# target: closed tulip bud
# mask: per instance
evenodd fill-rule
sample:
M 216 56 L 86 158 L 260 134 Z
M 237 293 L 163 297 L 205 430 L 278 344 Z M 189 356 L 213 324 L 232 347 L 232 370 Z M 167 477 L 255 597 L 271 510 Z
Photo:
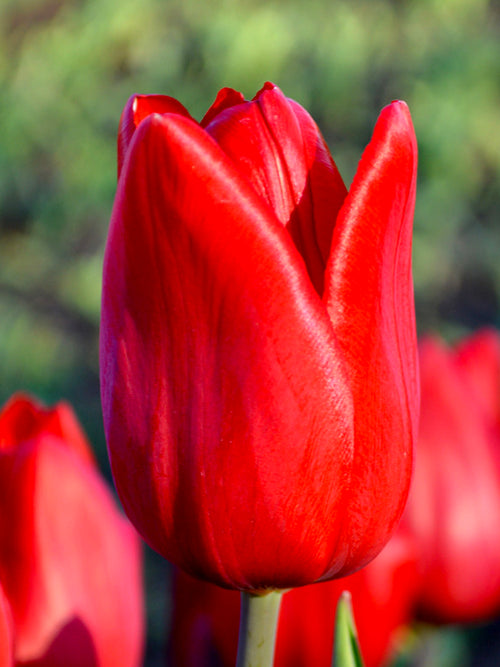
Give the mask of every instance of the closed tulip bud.
M 0 414 L 0 576 L 11 611 L 15 635 L 15 664 L 28 664 L 32 667 L 139 667 L 142 652 L 143 620 L 140 546 L 136 533 L 119 511 L 110 492 L 99 474 L 84 435 L 70 407 L 63 403 L 49 410 L 29 398 L 20 395 L 11 399 Z
M 420 585 L 418 599 L 419 614 L 426 620 L 451 623 L 482 620 L 496 614 L 500 609 L 500 433 L 498 426 L 500 375 L 500 339 L 491 331 L 478 333 L 451 350 L 436 338 L 425 338 L 420 346 L 420 363 L 422 383 L 422 404 L 416 470 L 404 521 L 415 537 L 419 550 Z
M 250 591 L 284 589 L 348 574 L 370 561 L 388 541 L 404 508 L 410 480 L 418 400 L 412 278 L 410 265 L 412 224 L 416 177 L 416 143 L 407 105 L 396 101 L 383 110 L 348 193 L 314 121 L 303 108 L 269 83 L 250 102 L 234 90 L 222 90 L 200 124 L 172 97 L 133 96 L 123 112 L 119 135 L 119 180 L 104 262 L 100 360 L 104 424 L 115 484 L 127 514 L 147 542 L 162 555 L 191 574 L 229 588 Z

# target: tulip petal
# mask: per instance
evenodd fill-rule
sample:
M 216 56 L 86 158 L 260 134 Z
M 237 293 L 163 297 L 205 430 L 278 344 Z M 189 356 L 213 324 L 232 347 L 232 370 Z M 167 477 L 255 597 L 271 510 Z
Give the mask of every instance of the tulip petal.
M 238 91 L 227 87 L 220 90 L 217 95 L 216 99 L 204 116 L 200 124 L 202 127 L 206 127 L 216 116 L 226 109 L 233 107 L 239 104 L 245 103 L 245 97 Z
M 0 414 L 0 451 L 7 451 L 13 447 L 17 441 L 30 439 L 37 430 L 37 417 L 39 410 L 35 403 L 31 402 L 28 397 L 22 394 L 18 394 L 5 405 Z
M 73 450 L 85 461 L 92 464 L 96 463 L 92 451 L 85 435 L 70 405 L 64 402 L 60 402 L 53 408 L 47 408 L 26 394 L 19 392 L 11 397 L 0 413 L 0 451 L 9 451 L 16 447 L 19 442 L 34 440 L 42 434 L 48 432 L 55 437 L 60 438 L 62 443 Z
M 416 184 L 416 142 L 408 108 L 403 102 L 395 102 L 382 111 L 370 143 L 364 153 L 349 193 L 338 217 L 333 236 L 331 257 L 327 269 L 324 298 L 349 369 L 355 407 L 355 457 L 349 509 L 363 517 L 373 514 L 373 525 L 384 525 L 381 510 L 386 514 L 389 535 L 403 509 L 412 465 L 412 442 L 415 438 L 419 396 L 418 389 L 413 293 L 411 274 L 411 234 Z M 370 532 L 357 531 L 354 519 L 345 538 L 354 551 L 371 551 L 367 544 L 376 542 Z M 372 478 L 373 485 L 365 484 Z
M 316 580 L 327 566 L 342 568 L 348 545 L 337 545 L 339 516 L 351 458 L 351 396 L 328 314 L 310 281 L 303 262 L 285 229 L 213 139 L 197 124 L 181 116 L 168 114 L 147 118 L 137 130 L 119 186 L 108 239 L 104 271 L 101 337 L 101 384 L 105 428 L 115 482 L 127 513 L 147 541 L 159 552 L 188 571 L 226 586 L 252 590 L 269 586 L 285 587 Z
M 128 148 L 135 132 L 140 123 L 148 116 L 153 113 L 176 113 L 191 118 L 191 116 L 187 110 L 179 101 L 172 97 L 163 95 L 132 95 L 129 99 L 122 113 L 120 120 L 117 145 L 118 153 L 118 179 L 120 176 L 121 172 Z
M 267 201 L 281 222 L 286 227 L 305 262 L 311 279 L 318 293 L 322 295 L 325 266 L 330 253 L 331 240 L 336 218 L 348 192 L 332 159 L 317 126 L 307 112 L 297 103 L 286 98 L 276 86 L 267 83 L 251 102 L 241 103 L 216 116 L 206 129 L 249 180 L 263 200 Z

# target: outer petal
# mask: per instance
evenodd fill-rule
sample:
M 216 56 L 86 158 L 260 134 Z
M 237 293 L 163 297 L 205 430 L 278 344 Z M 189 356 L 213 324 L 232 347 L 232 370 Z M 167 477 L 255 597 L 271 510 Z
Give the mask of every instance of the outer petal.
M 206 129 L 249 180 L 262 198 L 267 202 L 291 235 L 306 264 L 311 279 L 318 293 L 322 295 L 325 266 L 330 252 L 331 239 L 336 218 L 347 194 L 347 190 L 316 125 L 307 112 L 295 102 L 286 98 L 279 89 L 271 84 L 266 84 L 252 102 L 241 103 L 217 115 Z
M 422 573 L 418 607 L 425 619 L 452 622 L 479 620 L 497 612 L 500 606 L 500 474 L 496 450 L 497 442 L 490 439 L 491 432 L 471 392 L 454 363 L 453 355 L 434 339 L 426 339 L 420 345 L 420 362 L 422 385 L 422 404 L 416 469 L 405 517 L 420 549 L 419 559 Z
M 350 393 L 329 318 L 286 231 L 221 149 L 198 125 L 177 115 L 150 117 L 138 129 L 117 194 L 105 258 L 101 336 L 101 380 L 104 421 L 115 482 L 126 511 L 145 539 L 163 555 L 192 573 L 224 585 L 245 589 L 296 586 L 319 578 L 327 568 L 333 573 L 344 565 L 346 545 L 336 543 L 352 453 Z
M 119 126 L 117 147 L 118 151 L 118 178 L 119 178 L 130 143 L 137 128 L 142 121 L 148 116 L 153 113 L 175 113 L 186 117 L 191 118 L 190 114 L 180 102 L 174 98 L 163 95 L 132 95 L 129 99 L 122 113 Z
M 363 553 L 374 556 L 386 541 L 403 510 L 410 481 L 412 462 L 412 444 L 415 437 L 419 402 L 411 261 L 411 232 L 415 197 L 417 152 L 415 138 L 408 109 L 403 102 L 395 102 L 382 111 L 370 143 L 365 151 L 347 198 L 337 220 L 326 278 L 324 299 L 348 365 L 355 407 L 355 453 L 346 527 L 343 539 L 350 547 L 352 554 Z M 356 516 L 360 516 L 373 531 L 357 525 Z
M 120 515 L 109 492 L 93 467 L 63 440 L 46 430 L 26 440 L 19 440 L 0 452 L 0 576 L 11 605 L 16 636 L 15 649 L 16 663 L 42 667 L 55 667 L 64 665 L 112 667 L 139 665 L 142 649 L 142 589 L 140 575 L 140 551 L 137 537 L 125 518 Z

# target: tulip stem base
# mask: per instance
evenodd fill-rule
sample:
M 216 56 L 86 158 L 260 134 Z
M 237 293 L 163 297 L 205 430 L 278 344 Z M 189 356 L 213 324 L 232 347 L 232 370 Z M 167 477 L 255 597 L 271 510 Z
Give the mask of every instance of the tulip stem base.
M 242 591 L 241 596 L 240 631 L 236 667 L 272 667 L 273 663 L 276 636 L 282 592 L 276 591 L 263 595 L 253 595 Z

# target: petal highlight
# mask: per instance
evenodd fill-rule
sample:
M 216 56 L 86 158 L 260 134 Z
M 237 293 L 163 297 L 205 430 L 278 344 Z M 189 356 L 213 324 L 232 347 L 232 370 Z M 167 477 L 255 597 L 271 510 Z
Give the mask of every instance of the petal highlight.
M 349 509 L 366 517 L 372 511 L 375 525 L 384 523 L 379 512 L 387 512 L 387 536 L 392 531 L 404 507 L 410 479 L 419 403 L 416 339 L 411 271 L 411 237 L 416 185 L 417 148 L 409 111 L 404 102 L 395 102 L 383 110 L 376 125 L 372 139 L 364 153 L 345 203 L 339 214 L 334 232 L 331 257 L 328 265 L 324 299 L 349 369 L 355 407 L 355 436 L 356 448 Z M 362 536 L 354 518 L 344 538 L 354 551 L 370 551 L 366 545 L 377 542 L 369 531 Z M 360 480 L 374 480 L 371 487 Z

